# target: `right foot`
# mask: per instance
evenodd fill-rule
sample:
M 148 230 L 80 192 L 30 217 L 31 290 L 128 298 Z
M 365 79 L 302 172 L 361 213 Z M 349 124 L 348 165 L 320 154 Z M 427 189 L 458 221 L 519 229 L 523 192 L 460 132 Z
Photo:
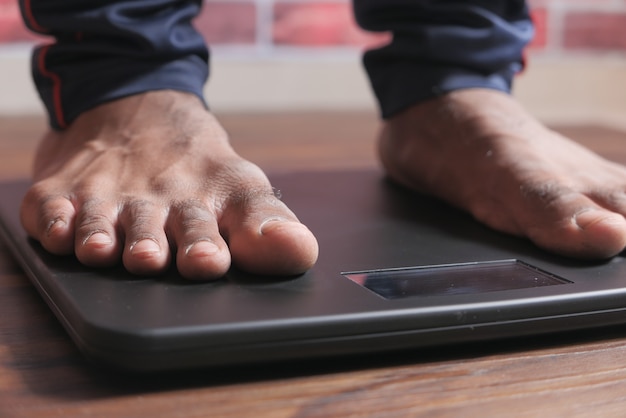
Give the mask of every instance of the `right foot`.
M 258 274 L 291 275 L 302 273 L 311 267 L 317 259 L 318 247 L 314 236 L 274 194 L 269 181 L 258 167 L 238 156 L 231 148 L 226 134 L 217 121 L 194 95 L 172 91 L 158 91 L 133 96 L 102 105 L 79 116 L 69 128 L 61 132 L 50 132 L 42 140 L 35 159 L 34 182 L 22 203 L 21 218 L 26 231 L 50 252 L 59 255 L 75 253 L 80 262 L 88 266 L 111 266 L 121 261 L 130 273 L 145 275 L 158 274 L 167 269 L 173 257 L 182 276 L 191 279 L 214 279 L 224 275 L 232 263 L 243 270 Z

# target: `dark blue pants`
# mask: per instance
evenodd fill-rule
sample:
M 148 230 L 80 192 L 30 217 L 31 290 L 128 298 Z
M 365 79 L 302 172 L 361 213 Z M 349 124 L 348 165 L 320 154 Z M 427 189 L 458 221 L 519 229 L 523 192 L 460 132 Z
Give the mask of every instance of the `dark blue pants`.
M 37 88 L 50 116 L 50 124 L 57 129 L 63 129 L 82 112 L 104 102 L 149 90 L 172 89 L 190 92 L 202 97 L 202 88 L 208 76 L 209 52 L 200 34 L 194 30 L 191 21 L 200 9 L 202 0 L 19 0 L 27 27 L 37 32 L 54 36 L 55 43 L 35 48 L 32 60 L 33 75 Z M 364 62 L 384 118 L 388 117 L 415 103 L 457 89 L 480 86 L 509 92 L 513 76 L 522 67 L 522 50 L 531 38 L 533 29 L 524 0 L 354 0 L 355 15 L 359 24 L 367 30 L 393 32 L 393 40 L 390 45 L 365 53 Z

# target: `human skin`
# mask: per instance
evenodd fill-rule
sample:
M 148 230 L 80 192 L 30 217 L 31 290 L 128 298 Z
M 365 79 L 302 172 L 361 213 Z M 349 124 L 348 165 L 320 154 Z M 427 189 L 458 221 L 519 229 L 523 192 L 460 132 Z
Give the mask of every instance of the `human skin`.
M 540 247 L 552 252 L 572 257 L 590 259 L 605 259 L 616 255 L 626 247 L 626 168 L 602 158 L 576 143 L 550 130 L 540 123 L 509 95 L 494 90 L 480 89 L 467 89 L 453 92 L 441 97 L 418 104 L 388 120 L 380 136 L 379 151 L 382 162 L 390 177 L 412 189 L 436 196 L 470 213 L 479 221 L 499 231 L 528 238 Z
M 101 105 L 80 115 L 65 131 L 49 131 L 41 141 L 34 162 L 34 184 L 28 191 L 21 208 L 21 219 L 26 231 L 52 253 L 61 255 L 74 253 L 83 264 L 95 267 L 110 266 L 122 262 L 129 272 L 141 275 L 159 274 L 168 268 L 173 257 L 180 274 L 188 279 L 207 280 L 222 277 L 233 263 L 245 271 L 261 274 L 294 275 L 308 270 L 317 260 L 318 247 L 315 237 L 275 195 L 268 179 L 258 167 L 237 155 L 230 146 L 226 132 L 198 98 L 190 94 L 173 91 L 155 91 L 132 96 Z
M 291 275 L 307 271 L 317 260 L 318 246 L 314 236 L 274 194 L 268 180 L 258 167 L 238 156 L 230 146 L 225 131 L 195 96 L 171 90 L 141 94 L 105 104 L 82 114 L 67 130 L 47 133 L 39 146 L 34 167 L 34 184 L 25 197 L 21 212 L 23 224 L 28 233 L 54 254 L 75 254 L 85 266 L 110 266 L 122 261 L 127 270 L 136 274 L 157 274 L 167 269 L 173 257 L 181 274 L 188 279 L 206 280 L 221 277 L 232 264 L 244 270 L 258 274 Z M 509 95 L 486 89 L 465 89 L 418 104 L 385 121 L 379 140 L 379 156 L 389 177 L 419 192 L 433 195 L 471 213 L 478 220 L 499 231 L 527 238 L 548 251 L 579 258 L 602 259 L 616 255 L 626 246 L 626 168 L 606 160 L 540 124 Z

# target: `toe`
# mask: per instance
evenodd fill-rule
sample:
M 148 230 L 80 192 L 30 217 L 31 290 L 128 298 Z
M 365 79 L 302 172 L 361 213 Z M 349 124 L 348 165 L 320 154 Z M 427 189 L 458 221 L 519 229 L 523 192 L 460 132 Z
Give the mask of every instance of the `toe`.
M 220 234 L 215 213 L 206 205 L 198 201 L 190 201 L 183 203 L 179 203 L 172 208 L 168 221 L 168 231 L 171 235 L 177 248 L 176 257 L 177 269 L 183 277 L 194 280 L 211 280 L 223 276 L 229 268 L 231 260 L 228 247 Z
M 111 266 L 118 262 L 120 253 L 120 244 L 115 226 L 116 210 L 114 206 L 101 200 L 93 198 L 86 198 L 79 204 L 76 218 L 75 243 L 75 252 L 78 259 L 85 265 L 96 267 Z
M 538 245 L 549 250 L 568 256 L 589 259 L 602 259 L 611 257 L 616 255 L 626 247 L 626 219 L 620 214 L 604 208 L 582 194 L 574 193 L 568 193 L 557 197 L 553 200 L 544 212 L 535 214 L 534 218 L 536 223 L 527 229 L 529 237 Z
M 616 255 L 622 251 L 626 246 L 626 219 L 620 214 L 599 208 L 592 208 L 575 214 L 572 220 L 578 229 L 577 233 L 581 236 L 580 254 L 576 251 L 575 255 L 584 255 L 588 258 L 608 258 Z
M 318 253 L 318 245 L 316 239 L 308 228 L 299 222 L 293 213 L 280 201 L 269 193 L 267 194 L 258 194 L 254 197 L 247 199 L 234 210 L 225 220 L 225 230 L 234 264 L 243 270 L 260 274 L 275 275 L 292 275 L 301 274 L 313 266 L 317 259 Z
M 119 216 L 120 226 L 125 237 L 125 241 L 122 259 L 124 265 L 129 272 L 140 275 L 159 274 L 169 267 L 170 255 L 168 240 L 164 230 L 165 226 L 166 212 L 158 205 L 148 201 L 133 201 L 125 204 Z
M 30 236 L 38 240 L 46 250 L 54 254 L 61 255 L 73 254 L 74 249 L 74 226 L 75 210 L 73 204 L 66 198 L 62 196 L 51 194 L 45 191 L 46 187 L 41 185 L 35 185 L 29 189 L 22 203 L 20 213 L 22 225 Z

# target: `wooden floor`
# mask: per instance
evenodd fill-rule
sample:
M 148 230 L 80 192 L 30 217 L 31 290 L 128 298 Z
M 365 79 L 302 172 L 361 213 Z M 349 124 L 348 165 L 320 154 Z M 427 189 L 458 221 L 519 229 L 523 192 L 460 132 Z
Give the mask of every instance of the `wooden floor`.
M 502 416 L 581 417 L 624 416 L 626 409 L 626 326 L 599 330 L 476 345 L 335 360 L 302 362 L 298 364 L 209 370 L 188 373 L 138 377 L 118 374 L 97 368 L 84 360 L 4 247 L 0 243 L 0 417 L 272 417 L 396 417 L 405 416 L 498 417 Z M 223 115 L 222 119 L 237 150 L 269 171 L 376 166 L 373 143 L 379 125 L 374 115 L 347 113 L 319 113 L 280 115 Z M 27 177 L 34 146 L 46 123 L 39 118 L 0 119 L 0 178 Z M 626 164 L 626 133 L 604 128 L 587 126 L 558 129 L 607 156 Z

